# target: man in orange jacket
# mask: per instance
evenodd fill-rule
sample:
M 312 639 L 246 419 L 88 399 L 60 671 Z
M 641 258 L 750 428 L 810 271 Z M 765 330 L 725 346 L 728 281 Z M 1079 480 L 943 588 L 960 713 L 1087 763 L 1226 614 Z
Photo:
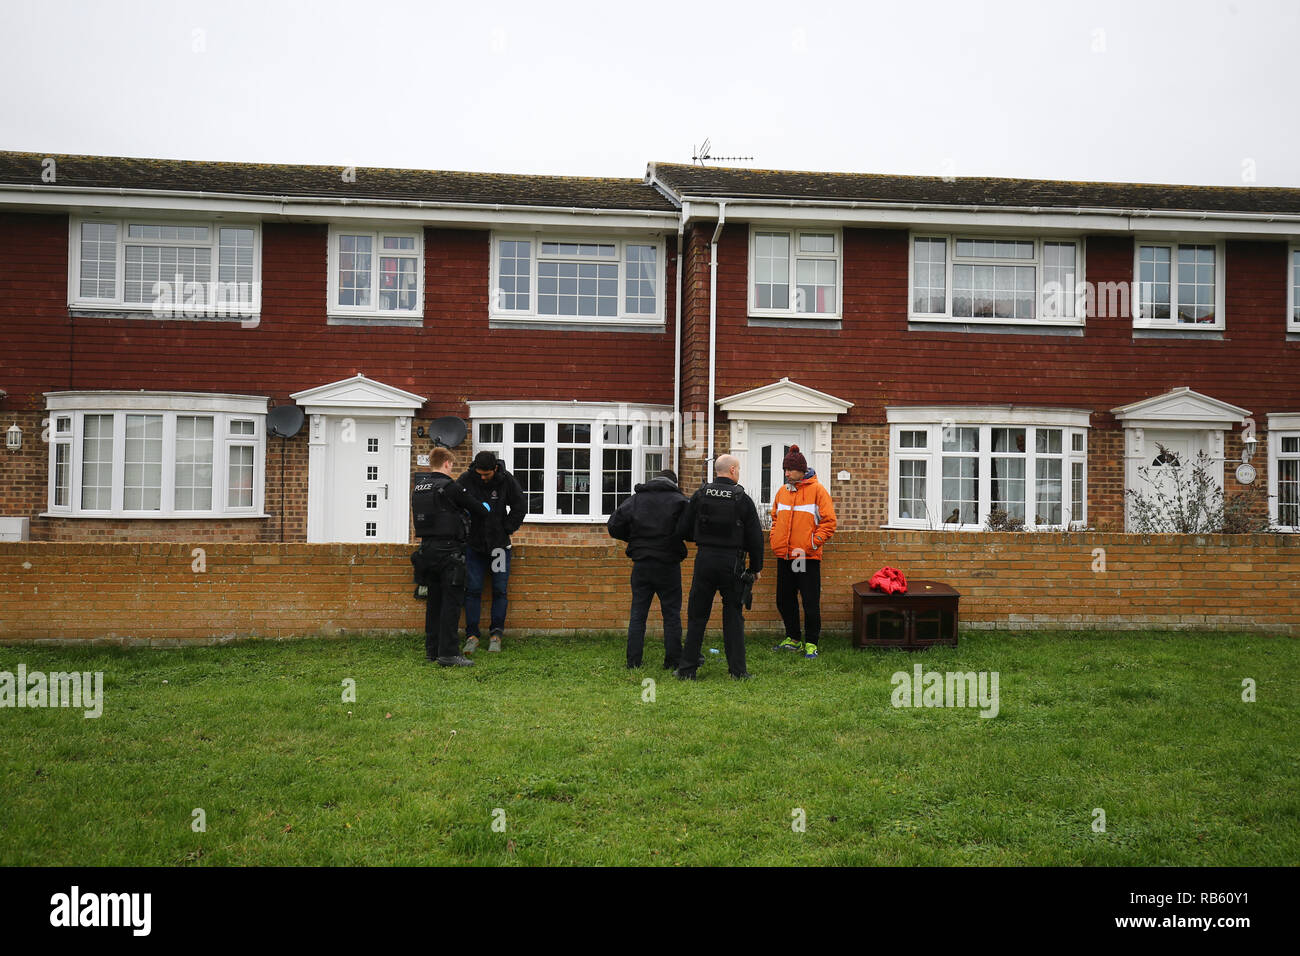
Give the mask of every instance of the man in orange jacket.
M 770 541 L 778 563 L 776 590 L 777 607 L 784 621 L 786 637 L 775 649 L 801 652 L 808 660 L 818 657 L 817 645 L 820 637 L 820 572 L 823 547 L 833 534 L 837 523 L 830 495 L 807 464 L 797 445 L 792 445 L 783 461 L 786 483 L 777 493 L 773 505 Z M 802 597 L 806 628 L 801 632 L 798 601 Z

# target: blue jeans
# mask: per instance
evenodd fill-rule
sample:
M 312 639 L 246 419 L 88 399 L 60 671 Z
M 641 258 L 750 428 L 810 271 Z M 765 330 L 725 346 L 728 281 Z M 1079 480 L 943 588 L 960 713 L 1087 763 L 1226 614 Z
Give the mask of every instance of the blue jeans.
M 484 580 L 493 565 L 494 558 L 491 552 L 486 553 L 470 548 L 466 552 L 467 577 L 465 599 L 465 625 L 466 637 L 478 636 L 480 632 L 481 605 Z M 511 550 L 507 548 L 504 552 L 504 570 L 491 571 L 492 591 L 490 630 L 504 630 L 508 601 L 508 585 Z

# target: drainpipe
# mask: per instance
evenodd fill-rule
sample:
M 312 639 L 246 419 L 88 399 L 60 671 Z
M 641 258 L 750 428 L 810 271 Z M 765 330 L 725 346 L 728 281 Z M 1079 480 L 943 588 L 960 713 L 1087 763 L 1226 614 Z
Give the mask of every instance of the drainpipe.
M 689 203 L 683 203 L 677 231 L 675 330 L 674 378 L 672 457 L 672 469 L 680 478 L 679 459 L 681 439 L 681 360 L 683 337 L 683 280 L 682 276 L 684 227 L 689 215 Z
M 718 221 L 711 241 L 710 284 L 709 366 L 708 378 L 707 451 L 706 466 L 711 469 L 714 459 L 714 432 L 716 373 L 716 354 L 717 254 L 717 243 L 725 224 L 725 200 L 718 203 Z M 704 480 L 711 481 L 712 475 L 706 474 Z

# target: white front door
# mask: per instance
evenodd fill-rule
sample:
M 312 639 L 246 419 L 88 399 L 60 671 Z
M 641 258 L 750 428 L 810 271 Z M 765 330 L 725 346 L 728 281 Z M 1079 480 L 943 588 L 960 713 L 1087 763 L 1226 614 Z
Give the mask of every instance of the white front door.
M 1129 488 L 1149 501 L 1155 502 L 1159 492 L 1171 497 L 1176 484 L 1176 479 L 1183 469 L 1189 469 L 1195 464 L 1199 452 L 1209 453 L 1207 443 L 1208 433 L 1191 430 L 1167 430 L 1145 429 L 1141 457 L 1131 463 Z M 1131 522 L 1131 501 L 1127 510 Z
M 324 516 L 326 541 L 347 542 L 406 541 L 406 502 L 394 496 L 394 430 L 392 418 L 373 419 L 330 416 L 327 425 L 329 456 L 329 479 L 326 485 Z M 400 533 L 393 535 L 400 524 Z
M 783 460 L 791 445 L 797 444 L 812 468 L 812 433 L 810 424 L 785 424 L 765 422 L 750 424 L 747 459 L 741 475 L 741 483 L 759 508 L 760 516 L 770 513 L 775 494 L 784 482 Z

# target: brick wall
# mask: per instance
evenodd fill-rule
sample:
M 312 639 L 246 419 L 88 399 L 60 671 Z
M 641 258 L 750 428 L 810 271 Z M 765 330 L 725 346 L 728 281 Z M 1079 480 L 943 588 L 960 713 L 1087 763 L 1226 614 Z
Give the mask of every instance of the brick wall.
M 961 618 L 964 628 L 1232 628 L 1300 636 L 1300 536 L 1267 535 L 1230 537 L 892 532 L 859 532 L 837 535 L 829 545 L 823 573 L 823 605 L 828 637 L 843 639 L 851 623 L 851 586 L 886 564 L 901 568 L 910 579 L 943 580 L 961 592 Z M 205 570 L 195 571 L 194 544 L 0 543 L 0 639 L 133 642 L 210 641 L 243 636 L 280 637 L 387 630 L 422 631 L 424 604 L 412 600 L 408 545 L 204 544 Z M 508 632 L 619 630 L 626 628 L 630 564 L 615 544 L 579 547 L 529 544 L 515 549 Z M 753 632 L 780 630 L 773 599 L 774 567 L 761 577 L 748 621 Z M 1104 551 L 1105 571 L 1094 571 L 1098 548 Z

